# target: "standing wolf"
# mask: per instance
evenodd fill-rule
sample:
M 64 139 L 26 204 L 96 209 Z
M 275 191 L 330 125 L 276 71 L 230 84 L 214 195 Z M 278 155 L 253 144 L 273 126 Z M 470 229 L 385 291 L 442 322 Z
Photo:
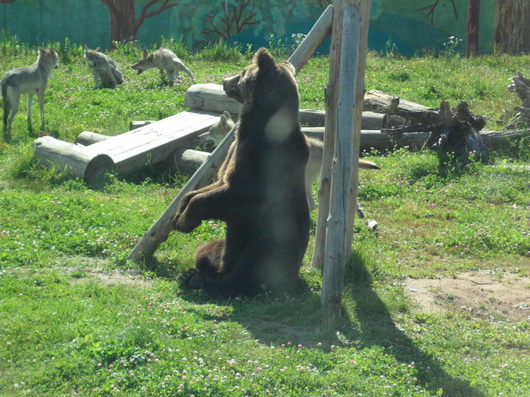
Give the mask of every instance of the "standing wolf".
M 95 88 L 97 89 L 101 87 L 113 88 L 123 83 L 123 75 L 117 63 L 109 56 L 99 51 L 99 47 L 93 50 L 85 46 L 85 57 L 90 69 L 94 75 L 95 83 Z
M 158 68 L 160 72 L 162 80 L 168 79 L 167 80 L 174 84 L 179 78 L 179 73 L 181 70 L 188 74 L 193 80 L 194 78 L 192 73 L 177 56 L 177 55 L 170 50 L 165 48 L 161 48 L 156 51 L 149 54 L 145 49 L 143 55 L 143 59 L 130 67 L 135 70 L 140 74 L 146 70 L 153 68 Z
M 27 114 L 28 130 L 32 132 L 31 115 L 31 110 L 33 94 L 37 93 L 38 95 L 41 119 L 41 129 L 45 129 L 44 102 L 44 94 L 50 73 L 53 68 L 57 68 L 58 64 L 58 55 L 54 49 L 46 49 L 39 47 L 39 53 L 37 61 L 33 65 L 26 67 L 21 67 L 8 71 L 0 82 L 3 101 L 3 122 L 4 130 L 6 135 L 10 134 L 12 122 L 18 109 L 21 94 L 28 94 L 28 105 Z

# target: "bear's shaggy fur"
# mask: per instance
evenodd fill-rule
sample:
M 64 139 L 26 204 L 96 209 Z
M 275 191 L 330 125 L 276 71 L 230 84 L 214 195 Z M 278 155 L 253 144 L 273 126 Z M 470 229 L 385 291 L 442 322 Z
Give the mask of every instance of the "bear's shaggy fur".
M 304 171 L 308 156 L 308 148 L 298 123 L 299 99 L 293 66 L 288 62 L 277 63 L 264 48 L 256 52 L 252 65 L 247 66 L 240 74 L 224 79 L 224 89 L 227 94 L 242 103 L 239 126 L 236 135 L 236 143 L 232 147 L 218 181 L 204 188 L 191 192 L 183 198 L 182 204 L 174 219 L 175 229 L 189 233 L 205 219 L 217 219 L 226 222 L 226 239 L 209 242 L 198 249 L 196 260 L 196 272 L 188 278 L 188 286 L 192 288 L 203 288 L 207 293 L 216 296 L 254 295 L 265 289 L 275 293 L 291 291 L 296 284 L 303 256 L 307 247 L 309 232 L 309 211 L 305 192 Z

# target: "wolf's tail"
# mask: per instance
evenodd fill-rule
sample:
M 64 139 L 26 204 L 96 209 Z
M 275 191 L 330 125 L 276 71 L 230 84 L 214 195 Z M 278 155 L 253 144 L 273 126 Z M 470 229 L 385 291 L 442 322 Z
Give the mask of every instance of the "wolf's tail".
M 368 160 L 360 159 L 359 160 L 359 168 L 368 169 L 375 169 L 380 170 L 381 168 L 376 164 Z
M 193 79 L 194 79 L 194 75 L 193 74 L 184 64 L 185 63 L 181 63 L 182 70 L 186 73 Z
M 7 83 L 3 79 L 0 83 L 2 97 L 3 103 L 3 121 L 4 131 L 7 127 L 8 117 L 9 116 L 10 106 L 9 101 L 7 95 Z

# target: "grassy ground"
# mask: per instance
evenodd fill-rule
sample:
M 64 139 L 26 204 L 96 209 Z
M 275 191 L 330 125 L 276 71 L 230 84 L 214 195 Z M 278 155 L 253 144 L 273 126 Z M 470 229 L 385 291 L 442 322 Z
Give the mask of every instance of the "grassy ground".
M 530 276 L 530 204 L 528 168 L 500 166 L 528 163 L 528 147 L 515 148 L 509 155 L 495 155 L 496 166 L 473 166 L 463 174 L 440 178 L 434 154 L 399 152 L 368 157 L 383 167 L 382 171 L 362 171 L 360 196 L 369 218 L 379 221 L 379 233 L 371 233 L 362 222 L 356 222 L 352 262 L 348 267 L 343 322 L 331 331 L 322 328 L 319 298 L 321 274 L 305 265 L 301 273 L 305 286 L 297 296 L 218 300 L 184 290 L 174 280 L 175 275 L 192 265 L 195 247 L 223 234 L 223 224 L 208 222 L 189 235 L 173 233 L 157 252 L 157 262 L 144 268 L 123 262 L 126 255 L 180 189 L 184 179 L 153 168 L 125 179 L 112 177 L 94 187 L 33 164 L 31 143 L 35 136 L 26 131 L 24 103 L 14 122 L 12 140 L 0 142 L 0 396 L 246 396 L 324 396 L 381 395 L 530 396 L 529 317 L 490 310 L 497 302 L 482 302 L 478 311 L 457 305 L 454 296 L 441 294 L 437 305 L 447 310 L 432 313 L 421 309 L 407 292 L 406 280 L 416 278 L 458 277 L 462 272 L 484 270 L 500 282 L 509 275 Z M 130 120 L 159 119 L 183 110 L 184 92 L 191 82 L 187 77 L 179 87 L 161 87 L 156 70 L 137 76 L 126 68 L 141 54 L 135 47 L 124 47 L 113 55 L 125 70 L 127 84 L 114 90 L 96 90 L 78 48 L 63 53 L 61 67 L 52 73 L 45 101 L 49 133 L 71 142 L 83 129 L 111 135 L 124 132 Z M 494 130 L 518 101 L 504 90 L 509 77 L 530 67 L 530 57 L 438 58 L 406 59 L 369 55 L 366 86 L 436 107 L 443 98 L 453 103 L 461 99 L 469 100 L 474 111 L 488 115 L 488 127 Z M 219 82 L 223 76 L 238 72 L 249 58 L 217 47 L 194 55 L 177 48 L 199 82 Z M 311 60 L 299 77 L 303 107 L 321 109 L 328 65 L 325 57 Z M 1 71 L 33 62 L 34 55 L 4 44 Z M 528 278 L 524 278 L 520 295 L 528 291 Z M 33 125 L 40 125 L 36 111 Z

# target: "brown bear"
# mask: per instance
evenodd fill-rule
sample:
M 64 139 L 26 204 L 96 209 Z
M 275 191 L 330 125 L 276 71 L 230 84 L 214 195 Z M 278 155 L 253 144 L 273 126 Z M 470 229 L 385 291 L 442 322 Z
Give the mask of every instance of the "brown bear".
M 256 52 L 252 63 L 239 74 L 225 79 L 223 84 L 226 94 L 241 103 L 240 123 L 236 133 L 236 141 L 226 159 L 218 181 L 208 186 L 189 193 L 183 198 L 182 203 L 174 219 L 174 226 L 179 231 L 190 232 L 205 219 L 216 219 L 226 222 L 226 239 L 209 242 L 199 248 L 196 258 L 196 270 L 188 276 L 187 283 L 190 288 L 202 288 L 211 295 L 224 297 L 240 295 L 253 296 L 265 289 L 274 293 L 289 292 L 296 285 L 299 271 L 308 241 L 310 219 L 305 191 L 304 172 L 308 156 L 308 148 L 298 122 L 299 98 L 293 67 L 289 62 L 276 63 L 268 51 L 262 48 Z

